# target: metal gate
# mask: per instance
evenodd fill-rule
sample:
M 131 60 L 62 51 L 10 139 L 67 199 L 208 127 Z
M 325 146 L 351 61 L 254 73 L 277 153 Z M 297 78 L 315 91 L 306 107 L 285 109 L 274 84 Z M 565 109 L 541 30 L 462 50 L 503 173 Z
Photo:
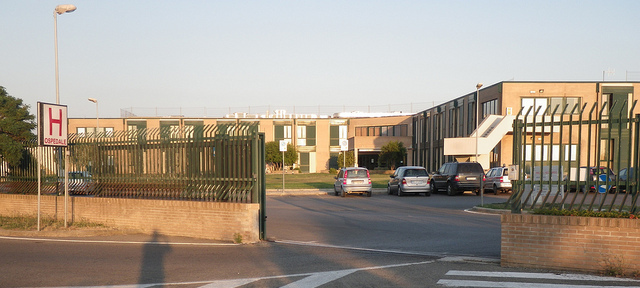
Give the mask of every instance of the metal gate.
M 570 106 L 552 106 L 524 109 L 519 112 L 514 122 L 513 149 L 513 165 L 510 169 L 510 177 L 514 186 L 512 195 L 508 202 L 513 213 L 539 208 L 551 208 L 573 210 L 587 210 L 605 212 L 617 211 L 633 213 L 637 212 L 638 185 L 639 173 L 637 169 L 639 162 L 638 152 L 640 115 L 632 115 L 637 102 L 630 103 L 626 101 L 607 102 Z
M 64 195 L 64 174 L 68 175 L 70 195 L 150 199 L 253 203 L 260 203 L 260 234 L 264 237 L 265 202 L 266 196 L 265 183 L 264 134 L 259 132 L 257 123 L 234 123 L 234 124 L 170 127 L 84 134 L 69 134 L 68 147 L 61 149 L 50 147 L 38 147 L 36 142 L 27 142 L 21 165 L 10 167 L 1 160 L 0 193 L 37 194 L 37 149 L 41 149 L 42 155 L 40 169 L 42 177 L 42 194 Z M 68 165 L 66 169 L 60 153 L 68 154 Z

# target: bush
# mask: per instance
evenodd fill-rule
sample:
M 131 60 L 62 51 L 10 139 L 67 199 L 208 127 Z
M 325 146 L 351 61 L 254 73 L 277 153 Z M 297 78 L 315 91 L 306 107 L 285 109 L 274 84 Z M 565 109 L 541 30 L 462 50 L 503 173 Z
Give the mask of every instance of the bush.
M 334 175 L 338 173 L 337 169 L 334 168 L 330 168 L 329 170 L 329 174 L 330 174 Z
M 628 212 L 622 212 L 614 211 L 608 212 L 585 210 L 575 210 L 577 209 L 569 210 L 564 210 L 553 208 L 554 209 L 545 208 L 533 209 L 533 214 L 544 215 L 567 216 L 593 217 L 606 218 L 623 218 L 636 219 L 640 218 L 640 213 L 633 214 Z

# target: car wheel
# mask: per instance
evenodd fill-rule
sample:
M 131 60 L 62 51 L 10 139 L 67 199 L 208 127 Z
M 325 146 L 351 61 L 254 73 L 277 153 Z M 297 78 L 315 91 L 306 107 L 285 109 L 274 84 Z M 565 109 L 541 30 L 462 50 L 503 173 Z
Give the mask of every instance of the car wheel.
M 438 192 L 436 187 L 434 181 L 431 181 L 430 184 L 430 189 L 432 193 L 436 193 Z
M 372 191 L 368 191 L 366 194 L 367 197 L 371 197 L 372 195 Z
M 450 196 L 452 196 L 456 195 L 456 191 L 455 190 L 452 186 L 451 183 L 447 183 L 447 194 Z
M 398 186 L 397 192 L 397 196 L 398 196 L 400 197 L 404 195 L 403 191 L 402 190 L 402 186 Z
M 499 193 L 498 189 L 494 183 L 493 188 L 494 195 L 497 195 Z
M 334 184 L 334 195 L 337 196 L 339 195 L 339 192 L 336 188 Z
M 426 197 L 430 197 L 431 195 L 431 193 L 430 192 L 426 192 L 425 195 Z
M 392 191 L 390 185 L 388 185 L 387 188 L 387 194 L 390 195 L 392 194 Z

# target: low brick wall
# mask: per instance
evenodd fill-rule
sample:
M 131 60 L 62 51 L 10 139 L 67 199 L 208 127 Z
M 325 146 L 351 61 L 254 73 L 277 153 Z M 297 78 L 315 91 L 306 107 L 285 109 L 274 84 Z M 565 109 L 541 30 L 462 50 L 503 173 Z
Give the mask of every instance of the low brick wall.
M 620 268 L 626 273 L 632 273 L 640 271 L 640 219 L 624 219 L 560 216 L 533 215 L 519 214 L 506 214 L 501 216 L 501 266 L 512 267 L 545 268 L 569 270 L 599 272 Z
M 234 240 L 237 234 L 241 235 L 243 243 L 259 241 L 259 204 L 229 203 L 183 201 L 129 199 L 82 197 L 69 197 L 68 216 L 71 221 L 82 219 L 93 222 L 102 223 L 111 227 L 138 230 L 145 233 L 151 233 L 155 232 L 165 235 L 190 237 L 220 240 Z M 21 214 L 33 215 L 37 214 L 37 196 L 24 195 L 0 194 L 0 215 L 12 215 Z M 64 196 L 41 196 L 41 213 L 64 220 Z

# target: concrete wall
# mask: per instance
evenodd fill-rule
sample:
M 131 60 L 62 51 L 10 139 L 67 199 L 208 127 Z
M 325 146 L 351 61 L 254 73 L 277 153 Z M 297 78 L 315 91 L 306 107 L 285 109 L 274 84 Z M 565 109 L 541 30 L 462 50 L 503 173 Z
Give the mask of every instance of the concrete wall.
M 76 221 L 81 219 L 93 222 L 102 223 L 110 227 L 138 230 L 147 233 L 157 232 L 166 235 L 233 241 L 236 234 L 241 234 L 243 243 L 259 242 L 259 204 L 205 202 L 187 201 L 155 200 L 108 198 L 78 197 L 70 197 L 68 209 L 70 221 Z M 0 194 L 0 215 L 35 215 L 37 211 L 37 196 L 31 195 L 22 195 Z M 64 220 L 64 196 L 41 196 L 41 213 Z
M 502 229 L 501 252 L 501 266 L 510 267 L 546 268 L 568 270 L 600 272 L 618 267 L 629 273 L 640 272 L 640 219 L 623 219 L 567 216 L 555 216 L 508 214 L 501 216 Z

